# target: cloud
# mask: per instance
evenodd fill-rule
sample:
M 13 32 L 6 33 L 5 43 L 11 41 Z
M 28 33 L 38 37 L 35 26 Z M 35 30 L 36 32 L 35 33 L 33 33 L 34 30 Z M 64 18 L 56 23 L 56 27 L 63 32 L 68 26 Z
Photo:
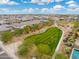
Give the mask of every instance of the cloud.
M 8 3 L 9 0 L 0 0 L 0 4 L 4 4 Z
M 77 8 L 67 8 L 67 11 L 74 12 L 79 12 L 79 7 Z
M 54 2 L 54 0 L 40 0 L 43 2 Z
M 13 1 L 7 0 L 0 0 L 0 4 L 12 5 L 18 5 L 18 3 Z
M 31 13 L 35 10 L 33 8 L 26 8 L 21 11 L 23 12 Z
M 48 13 L 53 13 L 53 8 L 52 7 L 50 8 L 43 8 L 42 7 L 41 12 Z
M 76 4 L 76 2 L 72 0 L 67 2 L 65 3 L 67 4 Z
M 29 3 L 27 1 L 23 1 L 23 3 Z
M 68 6 L 67 11 L 78 11 L 79 8 L 76 2 L 72 0 L 65 3 L 69 5 Z
M 37 3 L 41 1 L 38 0 L 31 0 L 31 3 Z
M 31 0 L 32 3 L 41 3 L 39 2 L 45 3 L 56 2 L 60 2 L 64 0 Z
M 78 7 L 77 3 L 74 1 L 72 0 L 65 3 L 69 5 L 67 6 L 71 8 L 72 7 L 73 8 L 74 7 Z
M 79 6 L 76 4 L 69 4 L 68 7 L 73 8 L 75 8 Z
M 36 10 L 35 8 L 35 11 L 37 11 L 37 13 L 44 14 L 52 14 L 53 12 L 53 8 L 52 7 L 50 8 L 40 8 Z
M 31 14 L 32 13 L 37 10 L 34 10 L 36 9 L 30 8 L 20 9 L 16 9 L 4 8 L 0 8 L 0 14 L 6 14 L 9 13 L 9 14 L 13 13 L 11 14 L 15 13 L 13 14 L 20 13 Z
M 10 10 L 6 8 L 0 8 L 0 12 L 3 13 L 11 11 Z
M 54 2 L 60 2 L 64 0 L 32 0 L 30 1 L 21 1 L 24 3 L 37 3 L 39 5 L 43 5 Z
M 28 13 L 31 13 L 35 10 L 33 8 L 29 8 L 28 11 Z
M 45 3 L 41 2 L 36 4 L 40 5 L 45 5 Z
M 31 3 L 45 3 L 54 2 L 54 0 L 31 0 Z
M 53 8 L 53 10 L 57 10 L 55 11 L 60 10 L 64 9 L 64 6 L 60 5 L 55 5 Z
M 44 13 L 45 14 L 49 13 L 53 13 L 53 8 L 26 8 L 20 11 L 27 14 L 35 13 L 40 14 Z
M 60 2 L 64 0 L 62 0 L 55 0 L 55 2 Z
M 45 12 L 49 10 L 48 8 L 43 8 L 42 7 L 41 12 Z
M 11 1 L 6 4 L 10 5 L 18 5 L 19 3 L 12 1 Z

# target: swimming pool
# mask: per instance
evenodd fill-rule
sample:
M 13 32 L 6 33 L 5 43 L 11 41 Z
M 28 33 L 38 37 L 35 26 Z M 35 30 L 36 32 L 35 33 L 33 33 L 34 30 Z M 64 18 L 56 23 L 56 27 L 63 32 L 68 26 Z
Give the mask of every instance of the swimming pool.
M 72 59 L 79 59 L 79 50 L 78 49 L 74 49 L 72 55 Z

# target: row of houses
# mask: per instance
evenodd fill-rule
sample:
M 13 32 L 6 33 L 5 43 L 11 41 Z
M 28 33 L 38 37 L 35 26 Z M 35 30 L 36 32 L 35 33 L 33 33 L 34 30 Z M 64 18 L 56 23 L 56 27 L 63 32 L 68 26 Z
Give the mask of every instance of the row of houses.
M 23 28 L 24 26 L 33 24 L 42 22 L 45 21 L 43 22 L 47 21 L 47 17 L 43 17 L 42 15 L 42 17 L 38 16 L 24 15 L 0 15 L 0 31 L 4 31 L 13 29 L 14 28 Z
M 79 15 L 56 15 L 54 16 L 58 19 L 56 20 L 61 20 L 72 21 L 74 20 L 79 21 Z
M 61 20 L 59 19 L 68 21 L 75 20 L 79 21 L 79 16 L 77 15 L 78 16 L 68 15 L 32 15 L 18 14 L 14 14 L 12 15 L 0 15 L 0 31 L 9 30 L 9 29 L 16 28 L 23 28 L 24 26 L 36 23 L 43 22 L 47 21 L 49 18 L 53 20 Z M 3 30 L 1 30 L 1 29 L 2 29 Z

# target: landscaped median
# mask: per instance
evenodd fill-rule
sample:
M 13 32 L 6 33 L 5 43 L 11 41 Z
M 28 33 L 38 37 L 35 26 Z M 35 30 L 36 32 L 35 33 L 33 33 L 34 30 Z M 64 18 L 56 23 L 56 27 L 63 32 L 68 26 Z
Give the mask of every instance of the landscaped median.
M 36 35 L 35 33 L 35 35 L 31 35 L 31 36 L 25 38 L 23 42 L 19 47 L 18 52 L 19 56 L 23 57 L 24 59 L 24 57 L 28 59 L 33 56 L 36 56 L 37 59 L 52 59 L 52 55 L 53 55 L 57 46 L 62 35 L 62 31 L 56 27 L 52 27 L 48 29 L 44 32 Z

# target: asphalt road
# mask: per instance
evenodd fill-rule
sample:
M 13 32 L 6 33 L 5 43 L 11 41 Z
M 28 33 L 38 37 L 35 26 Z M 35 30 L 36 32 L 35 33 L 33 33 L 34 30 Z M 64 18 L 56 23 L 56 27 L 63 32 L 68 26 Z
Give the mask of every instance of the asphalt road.
M 0 49 L 0 59 L 12 59 L 4 50 L 1 46 Z

